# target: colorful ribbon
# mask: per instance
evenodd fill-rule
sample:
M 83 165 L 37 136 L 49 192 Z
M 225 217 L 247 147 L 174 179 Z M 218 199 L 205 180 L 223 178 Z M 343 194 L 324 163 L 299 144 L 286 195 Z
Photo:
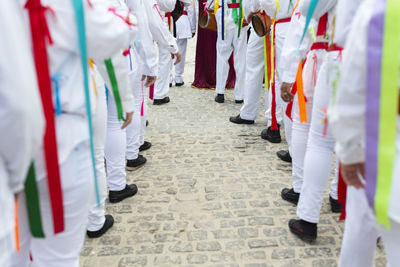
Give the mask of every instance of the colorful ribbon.
M 302 36 L 300 41 L 299 46 L 300 48 L 300 45 L 303 41 L 305 37 L 306 33 L 312 18 L 312 16 L 319 2 L 319 0 L 310 0 L 310 4 L 309 9 L 307 13 L 305 25 Z
M 94 149 L 93 130 L 92 125 L 91 108 L 89 88 L 88 73 L 88 62 L 86 42 L 85 24 L 84 13 L 83 5 L 82 0 L 73 0 L 73 6 L 75 11 L 76 23 L 79 41 L 79 45 L 81 54 L 81 62 L 82 66 L 84 87 L 86 104 L 86 110 L 88 122 L 91 156 L 94 179 L 94 181 L 96 198 L 98 207 L 100 204 L 100 196 L 99 192 L 95 160 Z
M 307 117 L 305 99 L 303 87 L 302 72 L 303 66 L 303 62 L 300 62 L 299 65 L 296 77 L 297 93 L 298 99 L 299 109 L 300 123 L 307 122 Z
M 116 105 L 118 117 L 119 120 L 125 121 L 121 100 L 119 92 L 118 82 L 116 76 L 112 61 L 111 59 L 107 59 L 106 61 L 105 59 L 105 65 L 110 79 L 112 91 L 113 93 Z
M 389 203 L 391 192 L 391 185 L 394 166 L 396 131 L 399 101 L 398 97 L 399 91 L 398 87 L 399 67 L 400 43 L 400 18 L 398 15 L 400 11 L 400 3 L 397 1 L 387 0 L 385 9 L 383 1 L 378 1 L 376 8 L 378 11 L 372 17 L 370 22 L 368 36 L 367 85 L 367 110 L 366 129 L 367 135 L 366 146 L 366 193 L 370 204 L 374 204 L 378 224 L 383 224 L 390 230 L 390 220 L 388 215 L 389 209 Z
M 25 6 L 29 13 L 34 58 L 39 88 L 46 124 L 44 138 L 44 153 L 46 165 L 48 186 L 52 211 L 54 232 L 57 233 L 64 231 L 64 219 L 63 194 L 61 185 L 56 137 L 55 126 L 54 110 L 52 98 L 52 92 L 46 44 L 46 38 L 50 45 L 52 42 L 45 15 L 46 7 L 42 6 L 40 0 L 28 0 Z

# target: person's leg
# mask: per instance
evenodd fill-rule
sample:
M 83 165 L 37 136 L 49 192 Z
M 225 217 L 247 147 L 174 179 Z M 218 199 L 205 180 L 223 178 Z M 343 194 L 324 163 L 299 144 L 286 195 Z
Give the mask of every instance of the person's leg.
M 240 36 L 234 35 L 233 41 L 234 51 L 234 65 L 236 76 L 236 81 L 235 85 L 234 94 L 235 100 L 244 100 L 244 93 L 246 78 L 246 61 L 247 39 L 247 26 L 241 30 Z
M 11 266 L 11 257 L 14 245 L 13 246 L 12 237 L 12 231 L 9 232 L 4 234 L 5 233 L 1 234 L 4 236 L 1 238 L 0 239 L 0 252 L 1 250 L 0 257 L 0 266 L 9 267 Z
M 123 190 L 126 186 L 125 154 L 126 146 L 126 130 L 121 130 L 122 122 L 118 120 L 117 111 L 115 101 L 111 94 L 108 94 L 108 105 L 107 103 L 108 110 L 107 133 L 106 139 L 105 152 L 106 163 L 108 178 L 107 180 L 110 191 L 119 191 Z
M 184 72 L 186 56 L 187 43 L 187 39 L 177 39 L 177 42 L 179 50 L 181 53 L 181 62 L 175 65 L 175 82 L 176 84 L 180 84 L 184 82 Z
M 156 82 L 154 88 L 154 99 L 162 99 L 168 95 L 169 89 L 170 73 L 172 65 L 172 62 L 171 53 L 167 50 L 159 46 L 159 53 L 158 70 L 158 74 Z
M 386 252 L 387 266 L 389 267 L 393 267 L 397 266 L 400 262 L 400 223 L 397 222 L 391 219 L 390 224 L 391 228 L 389 230 L 383 226 L 379 226 L 378 230 L 384 244 L 385 254 Z
M 105 170 L 104 159 L 105 155 L 104 154 L 106 138 L 107 120 L 107 105 L 105 91 L 105 87 L 101 86 L 105 82 L 101 83 L 97 83 L 97 97 L 96 114 L 93 121 L 94 142 L 96 169 L 98 185 L 100 200 L 100 205 L 98 205 L 96 196 L 94 193 L 91 202 L 89 213 L 87 229 L 89 231 L 97 231 L 101 229 L 104 225 L 105 221 L 105 202 L 107 195 L 107 180 Z
M 233 35 L 229 31 L 225 31 L 225 35 L 223 40 L 220 32 L 218 32 L 217 46 L 217 64 L 216 71 L 217 69 L 216 80 L 216 94 L 224 94 L 226 85 L 227 78 L 229 73 L 229 59 L 233 51 L 232 40 L 233 42 Z
M 368 204 L 365 190 L 352 187 L 348 187 L 347 191 L 346 206 L 346 217 L 342 244 L 339 261 L 339 267 L 352 267 L 356 266 L 371 267 L 374 265 L 375 252 L 378 235 L 378 231 L 375 218 Z
M 32 238 L 31 249 L 33 260 L 32 267 L 54 266 L 65 267 L 78 267 L 80 252 L 84 242 L 90 199 L 94 191 L 93 184 L 93 176 L 90 158 L 90 153 L 89 142 L 85 141 L 75 147 L 64 163 L 61 164 L 60 170 L 63 194 L 64 214 L 65 229 L 62 233 L 54 234 L 53 229 L 51 208 L 46 179 L 41 180 L 38 184 L 40 196 L 40 205 L 45 238 Z
M 263 79 L 264 75 L 264 38 L 258 37 L 252 28 L 247 48 L 246 61 L 246 74 L 245 81 L 244 100 L 244 104 L 240 111 L 240 118 L 247 120 L 255 120 L 258 115 L 258 111 L 260 103 L 262 88 Z

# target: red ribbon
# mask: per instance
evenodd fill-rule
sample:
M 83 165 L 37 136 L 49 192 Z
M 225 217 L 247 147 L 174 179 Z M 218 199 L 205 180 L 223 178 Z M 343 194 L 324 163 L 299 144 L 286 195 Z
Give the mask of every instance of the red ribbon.
M 136 24 L 131 23 L 129 19 L 129 12 L 128 15 L 125 17 L 124 17 L 116 12 L 116 8 L 115 7 L 111 7 L 107 10 L 111 12 L 115 15 L 115 16 L 123 20 L 127 25 L 132 26 L 136 26 Z
M 341 172 L 341 163 L 339 163 L 339 167 L 338 190 L 338 203 L 341 203 L 342 205 L 342 211 L 339 220 L 345 220 L 346 216 L 346 202 L 347 186 L 343 179 Z
M 318 24 L 317 35 L 318 36 L 325 36 L 327 30 L 328 14 L 329 13 L 325 13 L 320 19 Z
M 46 121 L 46 125 L 44 139 L 44 151 L 46 163 L 47 177 L 49 191 L 53 218 L 54 233 L 59 233 L 64 231 L 64 215 L 62 190 L 60 176 L 56 137 L 55 126 L 55 113 L 52 100 L 52 92 L 50 75 L 46 45 L 46 38 L 50 45 L 52 41 L 45 16 L 46 7 L 42 6 L 40 0 L 29 0 L 24 7 L 28 9 L 32 36 L 33 49 L 36 71 L 44 113 Z

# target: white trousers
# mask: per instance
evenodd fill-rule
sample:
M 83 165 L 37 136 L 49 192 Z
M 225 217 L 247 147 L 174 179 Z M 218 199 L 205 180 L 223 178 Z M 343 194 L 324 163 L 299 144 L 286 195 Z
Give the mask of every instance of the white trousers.
M 96 170 L 99 194 L 100 198 L 100 205 L 97 204 L 97 199 L 96 194 L 93 194 L 90 207 L 88 221 L 87 230 L 92 231 L 96 231 L 100 230 L 103 226 L 105 221 L 105 202 L 107 195 L 107 185 L 104 161 L 105 155 L 106 132 L 107 126 L 107 104 L 104 83 L 103 81 L 103 85 L 98 83 L 97 97 L 96 114 L 93 120 L 94 147 L 95 151 Z
M 178 48 L 181 54 L 181 62 L 180 62 L 174 66 L 175 65 L 171 64 L 171 71 L 170 78 L 170 82 L 171 84 L 174 80 L 176 84 L 177 83 L 181 83 L 184 82 L 184 72 L 186 56 L 187 44 L 187 39 L 179 39 L 175 40 L 177 41 Z M 175 77 L 173 77 L 172 72 L 172 68 L 175 67 Z
M 48 189 L 47 186 L 47 180 L 43 179 L 37 183 L 40 197 L 40 205 L 42 222 L 45 238 L 32 238 L 29 228 L 24 193 L 18 195 L 19 207 L 20 231 L 20 240 L 21 252 L 14 252 L 12 258 L 12 266 L 17 267 L 23 267 L 27 266 L 36 267 L 79 267 L 79 257 L 84 241 L 90 202 L 93 192 L 93 176 L 90 155 L 89 142 L 85 141 L 76 146 L 66 160 L 60 167 L 61 180 L 63 193 L 63 200 L 65 227 L 65 231 L 55 235 L 53 231 L 52 215 Z M 30 266 L 29 253 L 32 253 L 33 262 Z
M 13 233 L 12 231 L 8 233 L 3 236 L 5 237 L 0 238 L 0 252 L 1 250 L 0 257 L 0 266 L 5 267 L 10 267 L 11 265 L 11 257 L 13 250 L 14 246 L 13 237 Z
M 400 223 L 391 220 L 391 230 L 389 231 L 382 226 L 377 226 L 375 216 L 368 204 L 365 189 L 358 190 L 353 187 L 348 187 L 346 203 L 346 216 L 343 240 L 342 245 L 339 262 L 339 267 L 370 267 L 374 266 L 375 252 L 377 239 L 380 235 L 384 244 L 387 262 L 387 267 L 394 267 L 399 266 L 400 260 Z
M 149 88 L 144 87 L 141 77 L 143 72 L 143 63 L 135 50 L 134 49 L 132 54 L 131 52 L 132 60 L 135 63 L 130 74 L 130 79 L 132 88 L 132 92 L 134 97 L 134 104 L 135 102 L 133 117 L 131 124 L 127 126 L 126 147 L 126 158 L 129 160 L 136 159 L 139 154 L 139 148 L 144 142 L 144 137 L 146 129 L 146 122 L 148 110 L 147 102 L 148 92 Z M 141 114 L 142 106 L 143 104 L 143 117 Z
M 300 193 L 302 188 L 303 178 L 304 162 L 308 139 L 310 124 L 312 120 L 312 111 L 314 90 L 313 75 L 317 75 L 324 56 L 326 52 L 321 50 L 309 51 L 306 62 L 303 69 L 303 82 L 304 92 L 307 99 L 306 104 L 307 122 L 300 122 L 300 118 L 298 100 L 298 96 L 296 93 L 293 105 L 293 116 L 291 144 L 292 167 L 293 185 L 294 192 Z
M 216 89 L 217 94 L 224 94 L 227 80 L 229 72 L 229 59 L 233 53 L 235 73 L 236 75 L 236 81 L 234 90 L 234 94 L 235 100 L 243 100 L 244 98 L 245 77 L 247 40 L 247 31 L 248 27 L 244 27 L 241 31 L 240 37 L 239 38 L 237 30 L 227 30 L 225 32 L 224 41 L 222 38 L 220 30 L 218 31 L 217 48 L 217 66 Z M 232 28 L 236 29 L 236 27 Z
M 169 90 L 170 74 L 173 63 L 173 61 L 171 57 L 171 53 L 166 49 L 159 46 L 158 47 L 159 56 L 158 65 L 158 74 L 154 89 L 154 98 L 157 99 L 162 99 L 168 95 Z
M 304 179 L 301 190 L 300 198 L 297 207 L 297 214 L 300 218 L 309 222 L 315 223 L 319 223 L 319 215 L 326 186 L 331 175 L 331 171 L 335 141 L 329 129 L 325 129 L 326 124 L 322 123 L 326 118 L 326 113 L 332 96 L 333 88 L 333 83 L 337 75 L 337 70 L 340 64 L 338 52 L 331 52 L 326 54 L 322 65 L 319 72 L 314 94 L 312 110 L 312 117 L 308 136 L 308 140 L 304 162 Z M 338 199 L 337 192 L 337 175 L 335 175 L 330 188 L 330 194 L 333 199 Z
M 118 116 L 115 101 L 111 94 L 108 94 L 107 107 L 108 112 L 107 127 L 106 142 L 105 149 L 105 153 L 107 172 L 108 177 L 107 179 L 109 190 L 115 191 L 119 191 L 124 189 L 126 185 L 125 155 L 126 143 L 126 130 L 120 130 L 123 123 L 122 121 L 118 120 Z
M 255 120 L 258 115 L 258 109 L 260 105 L 261 93 L 263 90 L 262 86 L 263 82 L 264 72 L 264 39 L 258 36 L 251 27 L 251 32 L 250 37 L 248 42 L 246 58 L 246 76 L 244 94 L 244 103 L 240 111 L 240 118 L 247 120 Z

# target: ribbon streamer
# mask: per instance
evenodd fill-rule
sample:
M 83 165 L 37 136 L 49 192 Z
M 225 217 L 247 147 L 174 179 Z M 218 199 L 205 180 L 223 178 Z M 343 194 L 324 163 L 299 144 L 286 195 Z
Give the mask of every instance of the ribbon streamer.
M 95 190 L 97 205 L 100 206 L 100 196 L 99 192 L 97 176 L 95 159 L 94 150 L 93 129 L 92 125 L 91 108 L 89 88 L 88 73 L 88 62 L 86 42 L 85 23 L 84 16 L 84 12 L 82 0 L 73 0 L 73 6 L 75 11 L 76 23 L 79 41 L 79 45 L 81 53 L 81 62 L 82 66 L 84 87 L 86 104 L 86 110 L 88 122 L 91 156 L 92 164 L 94 179 Z
M 311 21 L 312 16 L 319 2 L 319 0 L 310 0 L 310 4 L 309 9 L 307 13 L 305 25 L 302 36 L 300 41 L 299 46 L 299 48 L 304 39 L 308 28 Z
M 300 123 L 307 122 L 307 117 L 305 99 L 303 87 L 302 73 L 303 63 L 303 62 L 300 62 L 296 78 L 297 92 L 299 108 L 300 118 Z
M 111 59 L 107 59 L 106 61 L 105 59 L 105 65 L 110 79 L 112 91 L 113 93 L 116 105 L 118 117 L 119 120 L 125 121 L 124 115 L 123 113 L 123 109 L 119 92 L 118 82 L 116 76 L 112 61 Z

